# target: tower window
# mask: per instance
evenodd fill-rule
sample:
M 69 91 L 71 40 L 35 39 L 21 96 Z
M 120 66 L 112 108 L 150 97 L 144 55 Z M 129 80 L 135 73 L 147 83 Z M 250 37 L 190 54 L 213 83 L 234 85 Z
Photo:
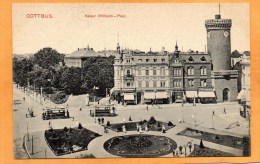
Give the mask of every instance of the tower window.
M 202 55 L 201 61 L 206 61 L 206 58 L 203 56 Z

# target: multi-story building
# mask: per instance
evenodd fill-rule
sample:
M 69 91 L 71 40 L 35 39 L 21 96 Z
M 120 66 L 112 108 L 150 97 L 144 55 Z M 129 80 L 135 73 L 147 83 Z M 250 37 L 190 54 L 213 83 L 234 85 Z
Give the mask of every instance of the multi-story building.
M 98 52 L 94 51 L 92 47 L 91 49 L 88 45 L 87 48 L 81 48 L 83 49 L 77 48 L 79 49 L 75 51 L 70 54 L 66 55 L 65 54 L 64 61 L 66 66 L 71 67 L 78 67 L 82 68 L 84 65 L 84 61 L 88 59 L 86 58 L 93 57 L 104 57 L 105 59 L 106 55 L 103 54 Z
M 115 86 L 113 90 L 116 94 L 116 99 L 128 103 L 144 103 L 169 102 L 170 100 L 169 79 L 169 56 L 166 51 L 158 52 L 153 52 L 151 51 L 147 53 L 139 51 L 135 51 L 123 50 L 115 57 L 114 72 Z
M 121 51 L 118 43 L 117 50 L 118 53 L 115 58 L 114 71 L 114 78 L 115 86 L 112 90 L 117 100 L 125 102 L 139 103 L 143 103 L 147 102 L 151 103 L 164 102 L 170 103 L 175 102 L 181 102 L 184 100 L 191 101 L 199 101 L 203 103 L 212 102 L 235 101 L 238 93 L 237 86 L 238 70 L 231 70 L 231 51 L 230 32 L 232 21 L 229 19 L 221 19 L 221 15 L 216 15 L 214 19 L 206 20 L 205 25 L 207 32 L 207 42 L 208 52 L 197 52 L 192 51 L 186 52 L 179 52 L 177 42 L 173 53 L 170 53 L 164 50 L 160 52 L 147 52 L 147 53 L 139 51 Z

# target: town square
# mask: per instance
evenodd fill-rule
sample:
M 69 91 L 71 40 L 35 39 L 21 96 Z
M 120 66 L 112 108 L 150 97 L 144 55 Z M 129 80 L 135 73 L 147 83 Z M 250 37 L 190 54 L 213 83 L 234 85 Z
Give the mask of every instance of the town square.
M 29 54 L 19 54 L 21 47 L 17 48 L 13 55 L 13 104 L 14 158 L 18 159 L 73 158 L 144 158 L 167 157 L 177 158 L 192 157 L 236 157 L 251 156 L 251 143 L 250 120 L 251 116 L 250 83 L 250 50 L 247 43 L 240 50 L 237 30 L 240 26 L 244 30 L 243 37 L 247 39 L 246 35 L 247 23 L 239 24 L 240 17 L 233 17 L 228 8 L 235 9 L 240 6 L 224 4 L 208 4 L 214 11 L 206 10 L 208 6 L 199 4 L 190 7 L 205 9 L 205 15 L 198 15 L 200 21 L 193 21 L 195 27 L 202 31 L 189 37 L 202 36 L 205 40 L 201 44 L 200 51 L 190 49 L 197 45 L 192 39 L 188 42 L 189 49 L 183 47 L 184 36 L 173 37 L 172 33 L 164 35 L 164 30 L 159 28 L 153 29 L 152 35 L 160 34 L 163 39 L 169 41 L 162 41 L 163 46 L 160 50 L 149 45 L 158 39 L 139 41 L 135 34 L 136 40 L 131 40 L 134 32 L 148 24 L 144 22 L 141 27 L 129 22 L 127 27 L 121 24 L 128 19 L 135 22 L 137 18 L 130 16 L 136 14 L 133 8 L 141 7 L 133 3 L 129 7 L 123 6 L 117 8 L 119 17 L 112 14 L 111 23 L 98 17 L 88 18 L 79 28 L 87 26 L 87 36 L 94 35 L 96 39 L 87 39 L 83 46 L 79 42 L 77 48 L 73 47 L 71 52 L 63 53 L 55 48 L 56 43 L 38 47 L 36 51 Z M 15 33 L 14 46 L 22 44 L 20 37 L 24 36 L 17 28 L 19 24 L 19 4 L 15 4 L 14 9 L 14 29 Z M 172 9 L 188 9 L 189 5 L 172 5 L 168 7 L 161 4 L 160 9 L 165 9 L 161 16 L 175 14 Z M 123 32 L 111 35 L 103 31 L 103 27 L 111 25 L 116 29 L 124 28 Z M 110 38 L 107 43 L 114 46 L 100 49 L 103 46 L 99 32 Z M 81 11 L 84 18 L 86 13 L 82 12 L 80 6 L 71 6 L 71 13 Z M 148 11 L 157 11 L 158 7 L 146 5 Z M 129 10 L 128 15 L 121 12 L 123 7 Z M 109 6 L 96 6 L 110 11 Z M 98 8 L 86 15 L 100 15 L 94 12 Z M 154 21 L 161 22 L 160 13 Z M 131 48 L 126 45 L 128 41 L 124 35 L 128 36 Z M 54 12 L 51 19 L 57 19 Z M 241 7 L 247 12 L 246 5 Z M 62 5 L 59 9 L 68 9 Z M 188 26 L 186 31 L 193 31 Z M 144 44 L 146 48 L 137 47 Z M 126 31 L 133 32 L 130 36 Z M 170 42 L 170 48 L 165 47 Z M 23 6 L 30 9 L 30 5 Z M 66 48 L 65 44 L 59 48 Z M 55 39 L 51 38 L 50 43 Z M 96 25 L 90 23 L 94 21 Z M 91 5 L 86 7 L 90 9 Z

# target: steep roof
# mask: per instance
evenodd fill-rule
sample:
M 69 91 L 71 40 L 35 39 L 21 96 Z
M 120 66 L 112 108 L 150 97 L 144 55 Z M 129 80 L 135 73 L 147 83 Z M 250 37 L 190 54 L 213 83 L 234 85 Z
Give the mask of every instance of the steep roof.
M 210 62 L 211 60 L 211 58 L 209 54 L 200 52 L 181 52 L 180 55 L 180 59 L 181 61 L 190 62 L 200 63 L 203 62 Z
M 70 54 L 66 55 L 65 58 L 80 58 L 95 57 L 107 57 L 104 54 L 94 51 L 93 48 L 82 48 L 84 49 L 79 49 L 75 51 Z

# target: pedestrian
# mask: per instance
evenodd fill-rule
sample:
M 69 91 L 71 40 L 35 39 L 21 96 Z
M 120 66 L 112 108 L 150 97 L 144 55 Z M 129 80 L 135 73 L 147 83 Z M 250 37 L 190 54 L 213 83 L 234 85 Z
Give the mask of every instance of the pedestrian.
M 147 109 L 148 112 L 148 104 L 146 109 Z
M 174 149 L 172 150 L 173 156 L 174 158 L 175 155 L 175 150 Z
M 26 119 L 28 117 L 26 113 Z
M 74 118 L 73 116 L 73 120 L 74 122 Z
M 101 121 L 101 123 L 104 124 L 104 118 L 102 116 Z
M 138 123 L 136 124 L 137 132 L 139 132 L 139 124 Z
M 49 127 L 51 130 L 51 122 L 49 120 Z
M 104 133 L 107 133 L 107 128 L 108 127 L 104 126 Z
M 214 116 L 215 115 L 214 110 L 212 114 Z
M 69 111 L 67 109 L 67 118 L 70 118 Z
M 23 101 L 25 101 L 25 97 L 23 97 Z
M 226 114 L 226 110 L 224 106 L 224 112 L 222 113 Z
M 148 125 L 145 125 L 145 131 L 148 132 Z
M 101 120 L 98 116 L 98 122 L 100 125 L 101 121 Z
M 179 119 L 179 123 L 182 123 L 181 119 Z

